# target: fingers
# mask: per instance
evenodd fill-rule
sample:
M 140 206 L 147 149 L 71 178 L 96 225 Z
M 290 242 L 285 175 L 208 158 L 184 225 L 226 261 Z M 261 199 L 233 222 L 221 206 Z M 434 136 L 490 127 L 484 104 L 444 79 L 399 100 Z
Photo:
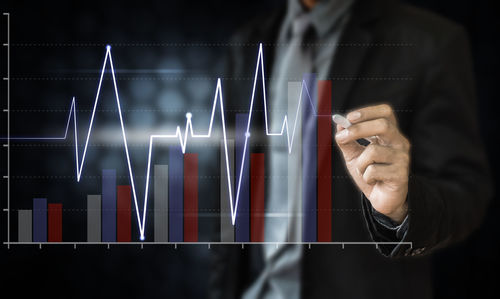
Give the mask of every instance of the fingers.
M 401 142 L 401 136 L 397 127 L 393 123 L 389 121 L 385 118 L 378 118 L 378 119 L 366 121 L 360 123 L 354 124 L 347 129 L 343 130 L 336 134 L 337 143 L 342 144 L 347 144 L 362 138 L 369 138 L 376 135 L 383 145 L 397 144 Z
M 364 174 L 368 166 L 375 163 L 382 164 L 390 164 L 397 159 L 398 153 L 392 148 L 375 144 L 369 144 L 363 152 L 357 159 L 356 164 L 357 172 L 360 174 Z
M 385 118 L 394 124 L 397 122 L 392 107 L 386 104 L 380 104 L 382 105 L 368 106 L 370 107 L 361 108 L 351 112 L 346 116 L 348 120 L 352 123 L 358 123 L 370 120 L 381 118 Z
M 407 171 L 407 167 L 410 157 L 406 152 L 396 150 L 392 148 L 375 144 L 369 144 L 362 154 L 356 159 L 356 169 L 357 173 L 364 178 L 369 185 L 375 180 L 393 179 L 392 175 L 397 178 L 407 176 L 407 174 L 400 171 L 400 170 Z M 392 166 L 390 167 L 379 167 L 377 166 Z M 390 171 L 391 173 L 385 173 L 385 171 Z M 380 175 L 376 172 L 380 170 Z
M 337 125 L 337 132 L 335 136 L 336 141 L 344 156 L 347 163 L 353 159 L 358 157 L 364 152 L 365 148 L 356 141 L 360 139 L 372 140 L 372 144 L 378 144 L 405 152 L 409 152 L 410 144 L 406 137 L 401 134 L 398 127 L 397 121 L 392 108 L 386 104 L 372 106 L 358 109 L 348 114 L 347 119 L 353 124 L 347 129 Z M 363 168 L 370 164 L 370 160 L 364 160 L 363 164 Z M 388 154 L 387 158 L 389 158 L 390 150 L 385 154 Z M 370 154 L 369 151 L 366 155 Z
M 363 174 L 363 179 L 368 185 L 373 185 L 380 181 L 381 182 L 397 182 L 405 180 L 408 181 L 408 176 L 405 169 L 395 164 L 370 164 L 366 169 L 366 170 Z
M 365 148 L 354 140 L 355 141 L 347 142 L 341 144 L 337 142 L 338 145 L 343 155 L 346 162 L 350 162 L 352 160 L 356 158 L 362 153 Z M 339 125 L 337 125 L 337 132 L 336 136 L 341 132 L 348 130 L 343 128 Z

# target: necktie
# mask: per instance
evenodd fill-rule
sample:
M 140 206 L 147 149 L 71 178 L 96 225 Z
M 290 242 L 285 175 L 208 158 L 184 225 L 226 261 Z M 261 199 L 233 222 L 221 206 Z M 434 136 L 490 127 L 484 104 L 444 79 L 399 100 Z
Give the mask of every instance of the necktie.
M 270 137 L 270 155 L 271 177 L 269 187 L 269 199 L 266 205 L 267 215 L 265 229 L 265 242 L 301 241 L 301 227 L 300 216 L 302 192 L 301 187 L 302 160 L 301 156 L 302 123 L 306 124 L 310 121 L 310 117 L 302 118 L 303 113 L 296 114 L 298 105 L 301 82 L 289 82 L 292 78 L 300 81 L 304 73 L 313 72 L 312 53 L 313 48 L 304 44 L 313 42 L 314 30 L 307 14 L 303 14 L 295 18 L 291 27 L 291 37 L 283 56 L 277 59 L 277 72 L 273 72 L 275 82 L 271 88 L 270 106 L 272 110 L 270 114 L 271 119 L 270 126 L 271 132 L 280 132 L 285 112 L 288 116 L 288 122 L 290 138 L 295 124 L 295 137 L 291 154 L 288 153 L 287 136 L 279 137 Z M 264 246 L 265 257 L 270 258 L 277 253 L 276 246 Z M 303 94 L 300 110 L 304 112 L 305 98 Z

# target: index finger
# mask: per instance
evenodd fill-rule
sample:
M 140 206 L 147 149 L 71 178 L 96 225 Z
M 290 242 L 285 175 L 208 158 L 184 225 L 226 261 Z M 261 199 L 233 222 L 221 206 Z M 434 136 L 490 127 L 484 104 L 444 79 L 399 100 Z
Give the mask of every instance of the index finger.
M 351 112 L 345 117 L 352 123 L 358 123 L 366 121 L 380 118 L 384 118 L 388 119 L 392 123 L 396 124 L 396 118 L 393 110 L 391 106 L 387 104 L 382 104 L 380 105 L 370 106 L 358 109 Z

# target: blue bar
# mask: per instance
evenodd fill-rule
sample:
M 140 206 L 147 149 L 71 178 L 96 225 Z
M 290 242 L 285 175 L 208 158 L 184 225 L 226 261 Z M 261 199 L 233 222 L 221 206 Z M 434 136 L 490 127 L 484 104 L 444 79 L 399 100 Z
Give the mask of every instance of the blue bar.
M 47 242 L 47 198 L 34 198 L 33 201 L 33 242 Z
M 169 149 L 168 184 L 169 212 L 168 222 L 169 236 L 169 242 L 183 242 L 183 166 L 183 157 L 182 148 L 179 146 L 171 146 Z
M 249 179 L 250 179 L 249 172 L 250 153 L 249 152 L 250 148 L 248 145 L 245 156 L 240 189 L 237 213 L 235 221 L 235 234 L 236 242 L 250 242 L 250 220 Z M 236 177 L 234 193 L 236 197 L 238 185 L 241 169 L 245 140 L 249 114 L 236 114 L 235 139 L 235 163 Z
M 102 242 L 116 242 L 116 177 L 116 170 L 112 169 L 104 169 L 102 172 Z
M 303 226 L 302 237 L 304 242 L 317 242 L 317 151 L 317 122 L 316 115 L 317 100 L 316 75 L 312 73 L 304 74 L 303 79 L 309 93 L 303 92 L 303 105 L 302 142 L 302 160 L 303 176 L 302 178 L 303 186 L 302 190 L 303 194 Z

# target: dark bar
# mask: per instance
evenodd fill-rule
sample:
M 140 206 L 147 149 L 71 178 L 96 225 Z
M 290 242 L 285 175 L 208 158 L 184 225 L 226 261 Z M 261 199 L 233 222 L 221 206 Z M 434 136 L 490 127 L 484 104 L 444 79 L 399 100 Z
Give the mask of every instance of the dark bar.
M 317 123 L 314 109 L 316 107 L 316 79 L 315 74 L 308 74 L 304 74 L 303 78 L 308 91 L 303 93 L 304 98 L 302 103 L 303 107 L 302 140 L 303 157 L 302 161 L 303 171 L 303 217 L 303 242 L 315 242 L 317 239 L 317 149 Z
M 116 242 L 116 170 L 106 170 L 106 169 L 102 171 L 102 242 Z
M 131 187 L 128 185 L 121 185 L 117 187 L 117 242 L 131 242 Z
M 33 201 L 33 242 L 47 242 L 47 198 L 34 198 Z
M 198 154 L 194 153 L 186 153 L 184 156 L 184 241 L 189 242 L 198 242 Z
M 48 204 L 48 242 L 62 242 L 62 204 L 58 203 L 54 203 L 52 204 Z
M 333 136 L 332 129 L 332 82 L 328 80 L 320 80 L 318 83 L 318 116 L 317 120 L 318 126 L 318 215 L 318 242 L 332 242 L 332 178 L 332 140 Z
M 171 146 L 169 150 L 169 160 L 168 175 L 169 183 L 168 181 L 169 191 L 169 241 L 174 242 L 183 242 L 183 154 L 180 146 Z
M 250 171 L 251 177 L 251 188 L 250 192 L 251 202 L 251 242 L 264 242 L 265 202 L 265 162 L 264 153 L 252 153 L 250 159 L 251 167 Z
M 243 161 L 242 159 L 244 150 L 245 138 L 249 114 L 236 114 L 235 147 L 235 156 L 236 174 L 235 189 L 234 193 L 236 198 L 240 174 L 242 174 L 240 190 L 237 208 L 235 204 L 237 211 L 235 222 L 235 230 L 236 242 L 248 242 L 250 238 L 250 234 L 249 191 L 249 158 L 250 154 L 248 148 Z M 243 170 L 241 173 L 242 165 L 243 164 Z

